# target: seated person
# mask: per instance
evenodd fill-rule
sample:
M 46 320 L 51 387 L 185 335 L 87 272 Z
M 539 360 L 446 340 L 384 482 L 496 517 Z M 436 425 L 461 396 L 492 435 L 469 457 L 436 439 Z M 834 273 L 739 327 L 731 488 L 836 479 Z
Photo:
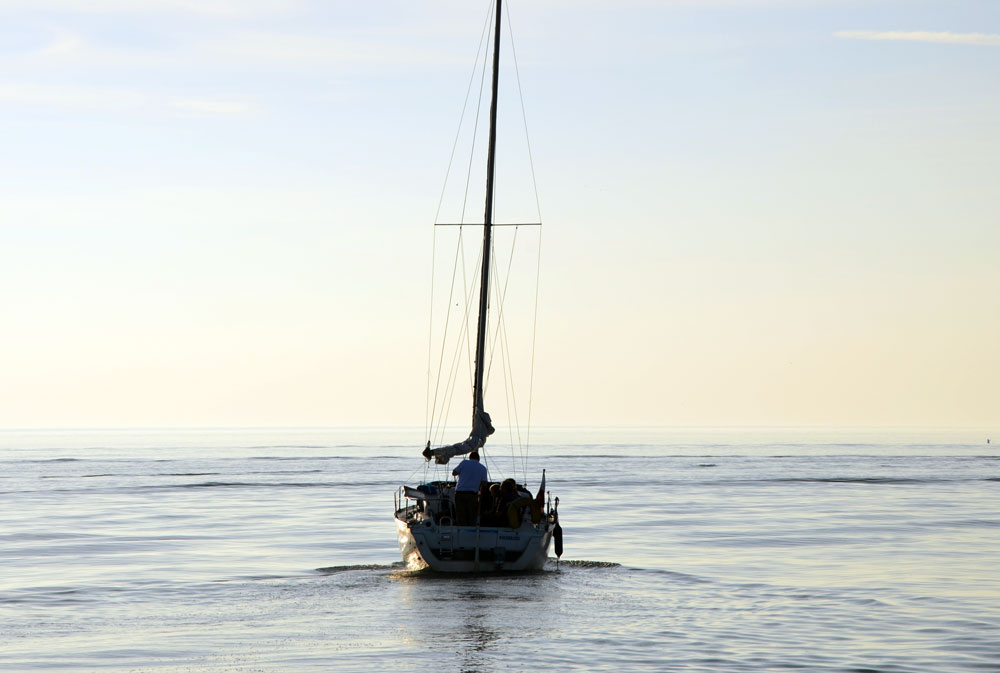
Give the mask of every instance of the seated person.
M 522 497 L 518 490 L 514 479 L 505 479 L 500 486 L 500 492 L 495 510 L 496 515 L 498 519 L 498 525 L 508 525 L 512 528 L 516 528 L 520 526 L 521 516 L 525 502 L 521 502 Z
M 492 515 L 495 504 L 493 495 L 491 495 L 491 485 L 485 481 L 480 484 L 478 495 L 478 514 L 480 526 L 492 526 L 497 525 L 492 522 Z

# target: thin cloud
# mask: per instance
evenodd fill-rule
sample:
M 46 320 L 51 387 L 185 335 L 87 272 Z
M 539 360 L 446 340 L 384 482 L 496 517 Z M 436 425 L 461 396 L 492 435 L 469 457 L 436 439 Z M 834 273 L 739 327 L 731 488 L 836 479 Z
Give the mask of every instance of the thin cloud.
M 148 97 L 137 91 L 126 89 L 93 88 L 71 85 L 56 85 L 16 82 L 0 82 L 0 103 L 52 107 L 68 107 L 77 109 L 126 111 L 139 109 L 148 103 Z
M 445 49 L 431 48 L 415 48 L 405 43 L 394 44 L 383 41 L 369 41 L 331 37 L 303 35 L 286 35 L 275 33 L 241 33 L 228 35 L 209 42 L 190 45 L 201 61 L 221 65 L 240 66 L 312 68 L 317 67 L 344 69 L 360 66 L 399 66 L 411 64 L 442 64 L 465 63 L 462 59 Z
M 181 71 L 185 68 L 239 70 L 253 69 L 292 70 L 320 69 L 342 71 L 362 68 L 465 64 L 465 58 L 442 47 L 413 46 L 412 41 L 367 40 L 330 35 L 289 34 L 273 32 L 227 32 L 213 35 L 212 39 L 179 40 L 164 47 L 140 49 L 133 46 L 112 45 L 94 42 L 79 34 L 59 30 L 44 44 L 8 56 L 6 65 L 0 64 L 0 71 L 12 72 L 13 65 L 31 68 L 62 66 L 114 70 L 139 67 Z
M 85 0 L 0 0 L 0 11 L 54 11 L 74 13 L 127 13 L 132 14 L 165 13 L 198 14 L 230 17 L 267 15 L 288 13 L 301 7 L 301 3 L 294 0 Z
M 242 101 L 217 99 L 196 99 L 165 96 L 134 89 L 45 84 L 18 82 L 0 82 L 0 105 L 15 105 L 54 108 L 65 108 L 105 113 L 146 114 L 165 111 L 192 116 L 223 118 L 241 117 L 253 112 L 253 106 Z
M 923 31 L 876 31 L 856 30 L 854 31 L 840 31 L 833 33 L 835 37 L 845 39 L 880 41 L 902 41 L 945 44 L 950 44 L 984 46 L 1000 46 L 1000 34 L 939 32 Z
M 170 106 L 175 109 L 200 116 L 223 117 L 243 116 L 251 112 L 252 108 L 249 104 L 239 101 L 183 98 L 169 100 Z

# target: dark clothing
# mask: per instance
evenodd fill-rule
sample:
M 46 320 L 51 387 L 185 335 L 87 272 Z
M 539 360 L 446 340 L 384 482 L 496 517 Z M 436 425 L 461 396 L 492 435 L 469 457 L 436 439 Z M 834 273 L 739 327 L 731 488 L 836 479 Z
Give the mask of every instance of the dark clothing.
M 455 498 L 457 525 L 474 525 L 476 521 L 478 506 L 478 493 L 474 491 L 456 491 Z
M 487 490 L 481 489 L 479 494 L 478 509 L 481 519 L 484 518 L 493 512 L 495 504 L 493 498 Z

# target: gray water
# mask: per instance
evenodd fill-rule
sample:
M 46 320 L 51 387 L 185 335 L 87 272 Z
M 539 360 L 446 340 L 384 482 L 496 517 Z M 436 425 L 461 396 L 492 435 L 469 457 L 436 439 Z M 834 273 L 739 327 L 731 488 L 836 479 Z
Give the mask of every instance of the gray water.
M 190 671 L 194 672 L 399 671 L 862 671 L 905 672 L 1000 671 L 1000 454 L 981 432 L 878 430 L 537 430 L 526 464 L 518 450 L 498 444 L 488 456 L 492 477 L 514 476 L 536 489 L 543 467 L 553 496 L 559 496 L 566 552 L 539 574 L 458 578 L 406 571 L 398 564 L 391 500 L 398 485 L 440 477 L 419 458 L 421 430 L 328 430 L 0 432 L 0 669 L 7 671 Z

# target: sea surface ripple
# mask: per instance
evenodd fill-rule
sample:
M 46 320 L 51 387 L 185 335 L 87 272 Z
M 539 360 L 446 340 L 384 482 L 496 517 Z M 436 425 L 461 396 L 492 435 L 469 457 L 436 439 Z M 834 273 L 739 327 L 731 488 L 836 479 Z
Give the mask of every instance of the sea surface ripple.
M 420 459 L 421 430 L 374 430 L 0 431 L 0 669 L 14 671 L 338 672 L 387 670 L 476 672 L 539 671 L 827 672 L 940 673 L 1000 671 L 1000 451 L 966 431 L 743 429 L 546 429 L 537 431 L 529 456 L 498 443 L 488 456 L 492 477 L 514 476 L 536 489 L 543 467 L 565 531 L 566 556 L 534 574 L 456 577 L 404 570 L 399 561 L 391 509 L 396 488 L 444 476 Z

